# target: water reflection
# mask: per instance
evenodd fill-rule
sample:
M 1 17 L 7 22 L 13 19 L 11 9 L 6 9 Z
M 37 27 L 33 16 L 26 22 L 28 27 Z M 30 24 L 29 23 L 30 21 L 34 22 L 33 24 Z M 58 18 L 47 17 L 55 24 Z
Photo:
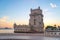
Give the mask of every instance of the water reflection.
M 13 33 L 14 31 L 14 29 L 0 29 L 0 33 Z
M 17 39 L 22 40 L 60 40 L 60 38 L 56 37 L 50 37 L 38 36 L 0 36 L 0 39 L 8 39 L 19 40 Z
M 0 36 L 0 39 L 19 39 L 22 40 L 20 39 L 25 40 L 44 40 L 44 37 L 38 36 Z
M 47 37 L 35 36 L 0 36 L 0 39 L 10 39 L 17 40 L 17 39 L 22 40 L 60 40 L 60 38 L 52 37 Z M 6 37 L 7 37 L 8 38 L 6 38 Z

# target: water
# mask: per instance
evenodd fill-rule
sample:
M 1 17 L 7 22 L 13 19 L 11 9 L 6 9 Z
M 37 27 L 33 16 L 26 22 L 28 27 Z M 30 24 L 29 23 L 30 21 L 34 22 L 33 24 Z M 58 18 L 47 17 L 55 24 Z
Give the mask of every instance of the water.
M 9 36 L 6 36 L 4 37 L 0 37 L 1 38 L 3 39 L 4 38 L 6 39 L 6 37 L 9 39 L 15 39 L 17 40 L 18 37 L 18 39 L 27 40 L 60 40 L 60 38 L 54 37 L 50 37 L 38 36 L 10 36 L 11 37 L 9 38 Z
M 60 40 L 60 38 L 58 37 L 44 37 L 44 40 Z
M 14 29 L 0 29 L 0 33 L 13 33 L 14 31 Z
M 50 37 L 38 36 L 0 36 L 0 39 L 5 39 L 3 40 L 7 39 L 5 40 L 10 39 L 19 40 L 17 39 L 22 40 L 60 40 L 60 38 L 58 37 Z M 12 29 L 2 29 L 4 30 L 0 30 L 0 33 L 13 33 L 14 30 Z

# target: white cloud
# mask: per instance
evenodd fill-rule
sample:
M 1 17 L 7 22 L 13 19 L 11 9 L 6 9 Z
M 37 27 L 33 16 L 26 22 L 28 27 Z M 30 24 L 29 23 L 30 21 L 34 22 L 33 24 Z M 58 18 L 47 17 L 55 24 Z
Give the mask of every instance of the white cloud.
M 56 8 L 58 6 L 56 4 L 52 3 L 50 3 L 50 5 L 52 8 Z

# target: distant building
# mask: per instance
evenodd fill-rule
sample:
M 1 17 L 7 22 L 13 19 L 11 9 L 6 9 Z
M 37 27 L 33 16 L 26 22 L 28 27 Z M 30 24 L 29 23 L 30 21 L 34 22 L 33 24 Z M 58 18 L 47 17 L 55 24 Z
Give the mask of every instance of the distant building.
M 60 36 L 60 28 L 59 30 L 60 27 L 56 28 L 57 27 L 52 27 L 51 29 L 50 27 L 44 30 L 46 31 L 44 32 L 45 36 Z
M 29 25 L 18 25 L 14 24 L 14 32 L 44 32 L 44 28 L 43 17 L 42 11 L 39 6 L 37 9 L 31 9 L 31 12 L 29 21 Z

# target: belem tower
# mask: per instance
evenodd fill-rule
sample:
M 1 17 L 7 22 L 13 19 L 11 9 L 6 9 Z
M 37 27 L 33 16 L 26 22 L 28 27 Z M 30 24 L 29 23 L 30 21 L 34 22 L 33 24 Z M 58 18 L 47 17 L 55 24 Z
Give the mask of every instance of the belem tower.
M 41 11 L 40 7 L 39 7 L 35 9 L 30 9 L 30 15 L 29 13 L 30 18 L 29 21 L 29 25 L 16 25 L 18 24 L 14 23 L 14 32 L 17 33 L 23 33 L 21 32 L 26 33 L 38 33 L 36 32 L 41 33 L 45 32 L 44 31 L 44 27 L 43 18 L 42 9 Z

